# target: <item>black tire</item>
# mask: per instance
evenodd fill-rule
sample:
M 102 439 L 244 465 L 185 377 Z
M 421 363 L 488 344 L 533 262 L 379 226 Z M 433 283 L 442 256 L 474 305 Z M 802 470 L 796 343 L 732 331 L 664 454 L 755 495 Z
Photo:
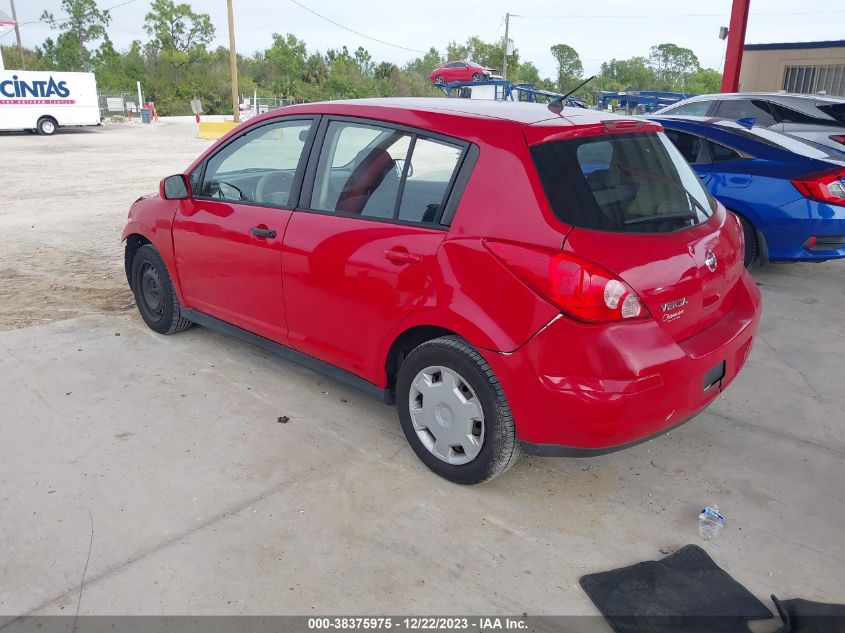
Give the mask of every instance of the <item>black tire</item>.
M 179 332 L 191 327 L 193 323 L 182 316 L 181 308 L 164 261 L 152 245 L 146 244 L 137 250 L 132 261 L 131 276 L 131 287 L 141 316 L 150 329 L 162 334 L 169 334 Z
M 51 117 L 45 116 L 38 119 L 36 131 L 40 135 L 49 136 L 54 134 L 58 128 L 58 123 Z
M 482 81 L 485 77 L 482 73 L 476 73 L 472 75 L 472 81 L 476 82 L 478 81 Z
M 439 75 L 438 74 L 435 78 L 435 82 L 433 82 L 437 85 L 441 85 L 444 83 L 444 79 L 443 76 Z
M 406 438 L 421 461 L 432 471 L 451 482 L 465 485 L 482 483 L 501 475 L 517 462 L 522 455 L 522 448 L 518 439 L 512 413 L 503 389 L 492 369 L 480 354 L 465 340 L 457 336 L 445 336 L 421 344 L 406 357 L 399 370 L 396 383 L 397 403 L 400 422 Z M 439 459 L 424 446 L 413 427 L 410 411 L 409 398 L 412 382 L 420 371 L 434 365 L 451 369 L 459 373 L 471 387 L 480 402 L 484 415 L 484 437 L 480 452 L 472 461 L 462 465 L 453 465 Z
M 760 249 L 756 231 L 749 221 L 742 216 L 737 214 L 742 226 L 745 246 L 744 259 L 744 264 L 747 269 L 752 269 L 759 263 L 760 253 Z

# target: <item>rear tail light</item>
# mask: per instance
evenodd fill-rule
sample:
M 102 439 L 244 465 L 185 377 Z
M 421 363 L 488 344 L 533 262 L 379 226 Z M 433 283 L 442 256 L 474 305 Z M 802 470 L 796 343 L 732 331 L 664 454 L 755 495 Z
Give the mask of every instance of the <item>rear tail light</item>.
M 831 135 L 829 138 L 832 140 L 841 144 L 845 144 L 845 135 Z
M 633 289 L 613 273 L 597 264 L 583 260 L 573 255 L 558 251 L 552 251 L 499 242 L 485 242 L 486 247 L 525 283 L 547 301 L 571 317 L 584 322 L 599 323 L 646 318 L 650 316 L 647 309 Z
M 792 184 L 796 187 L 801 194 L 810 199 L 833 204 L 845 205 L 845 169 L 836 169 L 814 174 L 798 179 L 792 180 Z

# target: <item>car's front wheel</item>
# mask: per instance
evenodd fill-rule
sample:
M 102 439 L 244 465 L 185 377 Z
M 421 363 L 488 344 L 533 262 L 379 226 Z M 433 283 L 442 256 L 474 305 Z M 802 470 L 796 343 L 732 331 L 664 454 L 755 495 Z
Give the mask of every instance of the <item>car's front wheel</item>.
M 481 81 L 485 78 L 483 74 L 479 73 L 476 73 L 472 75 L 472 81 Z
M 444 82 L 444 77 L 441 75 L 437 75 L 435 78 L 435 82 L 433 82 L 437 85 L 442 85 Z
M 161 334 L 169 334 L 182 331 L 190 327 L 193 323 L 182 316 L 181 307 L 165 264 L 160 255 L 152 245 L 146 244 L 138 249 L 132 261 L 131 278 L 131 285 L 140 314 L 148 327 Z
M 396 390 L 400 421 L 404 434 L 421 461 L 438 475 L 458 484 L 476 484 L 497 477 L 517 462 L 522 453 L 510 408 L 501 385 L 487 362 L 468 342 L 458 336 L 445 336 L 423 343 L 412 351 L 403 362 L 397 377 Z

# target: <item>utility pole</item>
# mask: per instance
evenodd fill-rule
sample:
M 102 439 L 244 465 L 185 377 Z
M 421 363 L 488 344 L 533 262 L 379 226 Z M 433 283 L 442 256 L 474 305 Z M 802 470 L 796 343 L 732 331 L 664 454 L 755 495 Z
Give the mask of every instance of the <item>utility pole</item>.
M 231 74 L 231 88 L 233 112 L 233 118 L 235 123 L 239 123 L 238 75 L 237 77 L 237 60 L 235 44 L 233 9 L 233 0 L 227 0 L 229 39 L 229 47 Z
M 509 41 L 509 22 L 510 14 L 506 12 L 505 19 L 504 44 L 503 67 L 502 74 L 503 80 L 507 80 L 508 47 Z
M 733 0 L 730 24 L 728 31 L 725 64 L 721 88 L 721 92 L 737 92 L 739 88 L 739 79 L 744 47 L 750 0 Z
M 11 4 L 12 19 L 14 22 L 14 27 L 16 36 L 18 52 L 20 57 L 21 69 L 24 70 L 26 69 L 22 45 L 17 17 L 16 15 L 15 0 L 10 0 Z

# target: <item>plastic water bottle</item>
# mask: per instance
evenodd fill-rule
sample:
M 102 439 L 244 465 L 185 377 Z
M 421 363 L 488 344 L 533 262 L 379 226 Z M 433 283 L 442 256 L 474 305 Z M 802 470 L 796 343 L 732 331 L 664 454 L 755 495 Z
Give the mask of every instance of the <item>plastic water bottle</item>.
M 714 504 L 703 508 L 699 515 L 699 535 L 705 540 L 709 541 L 716 537 L 718 533 L 724 525 L 725 519 L 718 511 L 718 506 Z

